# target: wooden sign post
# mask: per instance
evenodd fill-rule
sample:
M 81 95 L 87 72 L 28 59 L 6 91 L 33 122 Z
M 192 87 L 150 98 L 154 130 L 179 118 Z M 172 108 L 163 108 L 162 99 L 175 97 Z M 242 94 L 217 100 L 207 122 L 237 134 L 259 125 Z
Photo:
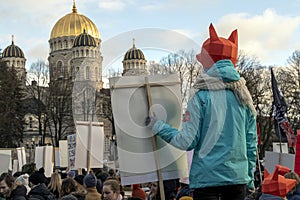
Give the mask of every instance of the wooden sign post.
M 156 167 L 157 169 L 157 176 L 159 181 L 160 195 L 161 199 L 165 199 L 164 188 L 162 174 L 159 162 L 159 155 L 157 152 L 157 146 L 156 135 L 153 135 L 151 139 L 152 139 L 153 152 L 154 154 Z M 151 96 L 149 80 L 148 77 L 145 77 L 145 83 L 146 93 L 148 105 L 148 116 L 155 116 L 154 112 L 151 110 L 152 104 L 152 100 Z

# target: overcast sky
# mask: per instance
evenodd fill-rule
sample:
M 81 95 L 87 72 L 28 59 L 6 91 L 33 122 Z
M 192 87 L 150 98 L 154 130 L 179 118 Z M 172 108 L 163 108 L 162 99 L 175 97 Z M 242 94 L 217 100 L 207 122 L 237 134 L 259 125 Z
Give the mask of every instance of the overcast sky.
M 154 28 L 163 29 L 177 32 L 184 35 L 199 45 L 199 50 L 202 43 L 208 36 L 208 27 L 210 23 L 213 23 L 219 35 L 227 38 L 234 29 L 238 29 L 239 39 L 239 49 L 244 51 L 249 55 L 257 57 L 260 62 L 264 65 L 284 65 L 289 56 L 296 50 L 300 49 L 300 0 L 245 0 L 241 1 L 201 0 L 142 0 L 76 0 L 77 12 L 89 18 L 96 24 L 100 33 L 100 37 L 103 43 L 126 32 L 130 32 L 134 30 Z M 72 11 L 73 0 L 0 0 L 1 4 L 0 11 L 0 48 L 3 49 L 11 44 L 11 35 L 14 35 L 15 44 L 22 49 L 27 59 L 26 67 L 39 59 L 47 60 L 49 50 L 49 46 L 48 42 L 52 28 L 59 19 Z M 136 40 L 136 46 L 140 47 L 141 41 Z M 155 43 L 153 40 L 153 47 L 155 48 Z M 152 42 L 150 37 L 148 43 Z M 119 48 L 115 44 L 114 48 Z M 130 46 L 124 48 L 130 49 Z

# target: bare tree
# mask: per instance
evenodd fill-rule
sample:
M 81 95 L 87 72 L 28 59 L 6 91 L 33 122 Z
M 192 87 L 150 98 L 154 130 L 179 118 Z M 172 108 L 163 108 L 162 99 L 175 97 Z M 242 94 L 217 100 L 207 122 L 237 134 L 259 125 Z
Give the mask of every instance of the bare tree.
M 49 84 L 49 67 L 46 63 L 45 61 L 39 60 L 38 61 L 32 64 L 27 74 L 28 78 L 28 82 L 31 81 L 31 85 L 29 82 L 27 89 L 27 99 L 32 99 L 34 104 L 35 104 L 35 108 L 32 114 L 35 114 L 38 120 L 38 129 L 39 135 L 41 135 L 42 136 L 41 145 L 44 145 L 47 132 L 47 126 L 49 121 L 47 108 L 49 103 L 48 82 Z
M 272 99 L 272 94 L 270 84 L 271 82 L 268 68 L 264 67 L 260 63 L 256 58 L 248 56 L 244 52 L 240 51 L 237 64 L 237 68 L 241 76 L 246 80 L 246 84 L 251 94 L 253 101 L 257 114 L 257 118 L 258 128 L 260 131 L 260 135 L 262 143 L 260 147 L 262 155 L 263 155 L 266 149 L 269 149 L 273 140 L 276 139 L 273 133 L 273 117 L 272 112 L 273 114 Z
M 300 102 L 300 51 L 296 49 L 293 53 L 287 60 L 288 64 L 286 67 L 282 67 L 277 69 L 277 75 L 278 83 L 285 98 L 286 102 L 288 105 L 287 115 L 286 115 L 289 122 L 292 128 L 295 132 L 296 135 L 296 130 L 300 129 L 300 106 L 299 108 Z
M 72 82 L 68 79 L 60 78 L 50 83 L 49 88 L 49 109 L 48 107 L 49 122 L 48 127 L 52 138 L 52 142 L 54 146 L 59 146 L 59 140 L 65 139 L 68 134 L 75 132 L 75 128 L 72 111 Z
M 195 81 L 197 76 L 202 72 L 202 67 L 198 61 L 196 59 L 196 54 L 194 50 L 190 50 L 189 52 L 183 51 L 185 50 L 181 50 L 177 53 L 172 53 L 167 56 L 162 58 L 158 66 L 156 66 L 156 70 L 153 70 L 153 73 L 162 74 L 169 74 L 174 73 L 178 74 L 181 83 L 180 87 L 182 96 L 182 102 L 184 106 L 187 102 L 189 98 L 189 93 L 191 88 Z

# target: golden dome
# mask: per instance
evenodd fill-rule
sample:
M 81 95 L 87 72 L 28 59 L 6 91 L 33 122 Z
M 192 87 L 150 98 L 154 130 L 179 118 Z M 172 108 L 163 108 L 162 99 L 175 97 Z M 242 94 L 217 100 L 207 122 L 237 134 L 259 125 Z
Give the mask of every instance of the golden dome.
M 86 33 L 94 37 L 95 38 L 100 38 L 99 32 L 96 26 L 90 19 L 83 15 L 77 13 L 76 7 L 74 2 L 72 14 L 70 13 L 66 15 L 57 21 L 52 30 L 51 33 L 50 39 L 66 36 L 76 36 L 80 35 L 85 29 Z

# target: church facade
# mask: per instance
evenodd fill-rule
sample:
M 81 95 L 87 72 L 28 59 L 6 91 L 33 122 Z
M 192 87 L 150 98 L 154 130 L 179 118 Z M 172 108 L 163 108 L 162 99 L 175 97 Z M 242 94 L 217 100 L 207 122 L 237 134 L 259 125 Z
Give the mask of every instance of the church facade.
M 49 87 L 43 90 L 50 93 L 51 98 L 56 98 L 61 105 L 52 105 L 51 109 L 57 109 L 62 106 L 70 115 L 68 120 L 73 121 L 92 121 L 104 123 L 105 140 L 105 153 L 104 158 L 110 160 L 109 153 L 115 140 L 110 100 L 110 92 L 108 88 L 103 88 L 102 73 L 102 64 L 103 58 L 101 54 L 101 41 L 100 34 L 96 25 L 87 17 L 77 12 L 76 6 L 74 1 L 72 11 L 61 18 L 57 21 L 52 29 L 49 40 L 49 44 L 50 50 L 48 58 L 49 68 Z M 148 73 L 146 67 L 146 60 L 142 51 L 135 46 L 134 40 L 133 45 L 124 55 L 123 64 L 123 76 L 129 76 L 144 75 Z M 25 69 L 26 59 L 24 53 L 18 46 L 14 44 L 14 40 L 12 38 L 12 44 L 5 48 L 0 59 L 9 63 L 9 66 L 15 66 L 18 72 L 18 76 L 23 82 L 25 88 L 26 86 L 26 67 Z M 28 113 L 25 120 L 27 125 L 24 130 L 24 143 L 28 148 L 32 148 L 40 143 L 41 137 L 38 133 L 38 129 L 36 116 L 32 113 Z M 74 122 L 72 125 L 64 126 L 66 128 L 65 135 L 60 139 L 66 139 L 67 134 L 74 134 L 76 131 Z M 51 141 L 50 132 L 48 131 L 46 139 L 46 143 L 57 146 Z M 32 82 L 32 86 L 36 83 Z

